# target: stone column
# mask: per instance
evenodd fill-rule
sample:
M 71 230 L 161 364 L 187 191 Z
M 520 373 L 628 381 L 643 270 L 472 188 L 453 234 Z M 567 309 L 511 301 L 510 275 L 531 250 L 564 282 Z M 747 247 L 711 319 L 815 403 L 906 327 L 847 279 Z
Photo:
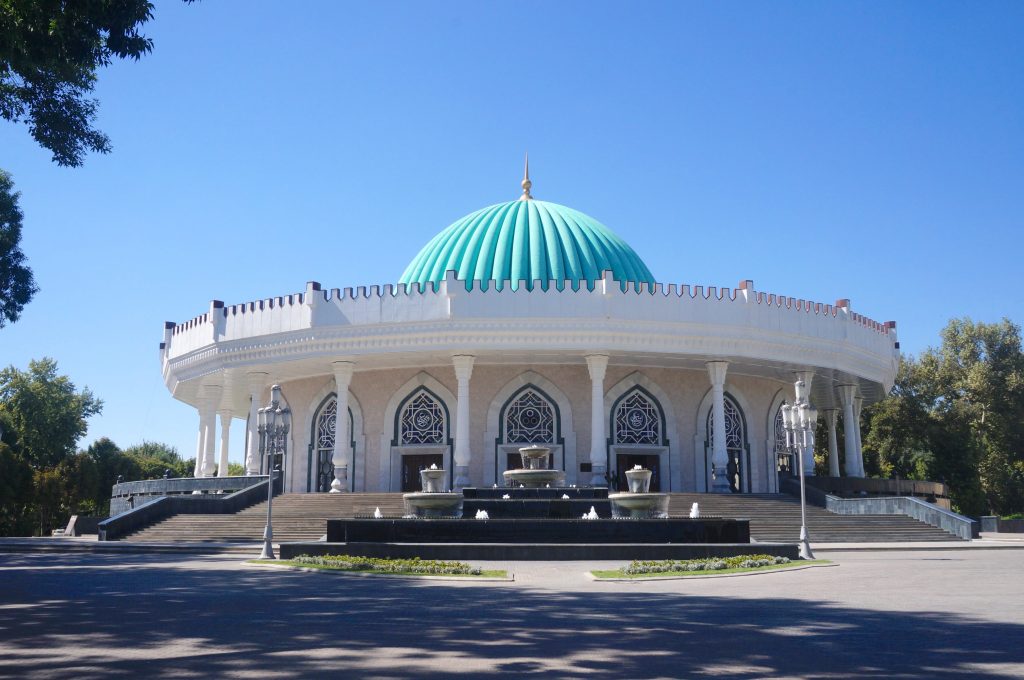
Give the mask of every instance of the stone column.
M 712 421 L 713 425 L 712 448 L 712 464 L 713 478 L 711 491 L 717 493 L 730 493 L 731 489 L 727 478 L 728 458 L 724 409 L 724 385 L 729 362 L 720 361 L 706 362 L 706 366 L 712 386 Z
M 607 486 L 607 459 L 604 399 L 604 389 L 603 384 L 609 360 L 609 356 L 605 354 L 589 354 L 585 357 L 592 385 L 591 443 L 590 460 L 592 471 L 591 486 Z
M 469 409 L 470 405 L 469 388 L 469 383 L 474 363 L 475 357 L 471 355 L 457 355 L 452 357 L 457 380 L 457 401 L 456 430 L 454 454 L 454 489 L 459 490 L 470 484 L 469 473 L 469 465 L 471 459 Z
M 251 372 L 247 374 L 249 391 L 251 400 L 247 428 L 247 443 L 245 459 L 246 475 L 258 475 L 260 471 L 258 421 L 258 409 L 262 407 L 259 402 L 266 383 L 267 373 L 259 372 Z
M 348 408 L 349 388 L 354 370 L 354 363 L 349 361 L 338 361 L 332 363 L 335 380 L 336 398 L 335 433 L 334 448 L 332 454 L 332 463 L 334 467 L 334 480 L 332 480 L 330 493 L 339 493 L 348 491 L 347 453 L 350 436 L 348 429 Z
M 218 386 L 202 386 L 202 406 L 204 413 L 204 428 L 203 437 L 204 441 L 203 454 L 203 477 L 209 477 L 213 476 L 215 468 L 216 440 L 216 409 L 220 399 L 222 389 Z
M 856 418 L 854 412 L 854 405 L 856 390 L 856 385 L 843 385 L 838 387 L 840 397 L 844 410 L 845 466 L 846 477 L 863 477 L 858 467 L 857 450 Z
M 197 441 L 195 461 L 193 475 L 196 479 L 203 477 L 203 466 L 204 438 L 206 426 L 205 417 L 205 410 L 200 406 L 197 410 L 199 418 L 199 426 L 197 436 Z M 193 493 L 199 493 L 197 490 Z
M 824 413 L 828 429 L 828 439 L 829 455 L 828 459 L 829 469 L 829 475 L 832 477 L 840 477 L 840 471 L 837 438 L 837 425 L 838 413 L 836 409 L 827 409 Z
M 231 411 L 223 409 L 217 412 L 220 419 L 221 429 L 219 464 L 217 474 L 218 477 L 224 477 L 228 476 L 228 467 L 229 463 L 228 459 L 230 430 L 232 415 Z
M 865 477 L 865 471 L 861 437 L 861 429 L 860 425 L 861 409 L 863 401 L 862 397 L 856 396 L 854 400 L 854 429 L 856 437 L 856 448 L 858 472 L 860 477 Z

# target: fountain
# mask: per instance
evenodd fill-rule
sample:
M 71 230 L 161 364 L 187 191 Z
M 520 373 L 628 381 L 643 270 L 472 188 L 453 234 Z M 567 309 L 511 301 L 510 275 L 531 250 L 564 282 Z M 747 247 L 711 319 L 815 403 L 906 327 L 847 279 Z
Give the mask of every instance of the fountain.
M 550 448 L 534 444 L 530 446 L 519 449 L 523 465 L 522 469 L 507 470 L 502 473 L 506 486 L 532 488 L 546 488 L 552 486 L 561 487 L 565 480 L 565 471 L 547 468 L 547 462 L 550 452 Z
M 433 463 L 430 468 L 422 469 L 420 473 L 422 491 L 402 494 L 406 508 L 407 514 L 422 518 L 439 517 L 457 517 L 461 516 L 462 494 L 444 491 L 445 469 L 439 468 Z
M 626 474 L 629 491 L 609 494 L 608 498 L 611 503 L 613 517 L 620 518 L 668 518 L 669 495 L 665 493 L 653 493 L 649 491 L 652 471 L 636 464 L 633 469 L 627 470 Z

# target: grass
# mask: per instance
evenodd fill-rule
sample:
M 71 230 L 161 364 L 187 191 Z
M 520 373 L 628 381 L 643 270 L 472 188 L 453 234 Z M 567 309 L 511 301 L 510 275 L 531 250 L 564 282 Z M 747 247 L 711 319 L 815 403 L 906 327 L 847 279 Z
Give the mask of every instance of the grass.
M 702 577 L 712 575 L 734 574 L 772 571 L 800 566 L 830 564 L 831 560 L 800 560 L 785 564 L 771 565 L 759 567 L 739 568 L 741 567 L 716 570 L 694 571 L 674 571 L 640 574 L 627 574 L 622 569 L 608 570 L 593 570 L 590 574 L 599 579 L 625 579 L 638 580 L 668 577 Z

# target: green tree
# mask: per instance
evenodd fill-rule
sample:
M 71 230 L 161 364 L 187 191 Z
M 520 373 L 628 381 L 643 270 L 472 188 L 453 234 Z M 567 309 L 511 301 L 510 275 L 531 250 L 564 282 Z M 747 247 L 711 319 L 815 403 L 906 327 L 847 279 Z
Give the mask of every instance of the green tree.
M 87 151 L 110 152 L 110 139 L 93 127 L 99 102 L 89 97 L 95 86 L 98 68 L 109 65 L 115 58 L 137 60 L 152 50 L 152 41 L 140 33 L 142 25 L 152 17 L 153 6 L 147 0 L 93 0 L 74 2 L 63 0 L 0 0 L 0 115 L 8 121 L 26 123 L 32 136 L 42 146 L 52 152 L 54 161 L 63 166 L 80 166 Z
M 0 536 L 21 536 L 31 534 L 33 525 L 33 472 L 31 466 L 10 446 L 0 441 Z
M 0 371 L 0 412 L 13 429 L 21 454 L 28 463 L 37 469 L 52 468 L 75 453 L 76 442 L 86 433 L 88 418 L 102 411 L 102 402 L 86 387 L 79 392 L 67 376 L 58 375 L 56 362 L 49 358 L 30 361 L 27 372 L 11 366 Z
M 20 247 L 23 215 L 18 205 L 19 193 L 14 191 L 13 181 L 9 173 L 0 169 L 0 329 L 8 323 L 17 321 L 24 307 L 37 291 L 31 269 L 25 264 L 26 259 Z

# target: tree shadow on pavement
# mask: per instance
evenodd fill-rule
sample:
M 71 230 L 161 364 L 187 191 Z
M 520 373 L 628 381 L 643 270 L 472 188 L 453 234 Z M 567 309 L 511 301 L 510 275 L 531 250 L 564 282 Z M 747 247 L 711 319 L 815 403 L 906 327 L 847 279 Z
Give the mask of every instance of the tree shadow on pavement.
M 328 674 L 366 678 L 523 676 L 694 677 L 865 677 L 870 678 L 1015 677 L 1024 669 L 1024 626 L 983 621 L 940 613 L 908 613 L 857 609 L 821 602 L 781 598 L 760 599 L 695 596 L 676 593 L 554 591 L 503 584 L 431 582 L 218 567 L 224 559 L 190 557 L 178 563 L 166 556 L 1 555 L 0 560 L 0 674 L 21 677 L 309 677 Z

